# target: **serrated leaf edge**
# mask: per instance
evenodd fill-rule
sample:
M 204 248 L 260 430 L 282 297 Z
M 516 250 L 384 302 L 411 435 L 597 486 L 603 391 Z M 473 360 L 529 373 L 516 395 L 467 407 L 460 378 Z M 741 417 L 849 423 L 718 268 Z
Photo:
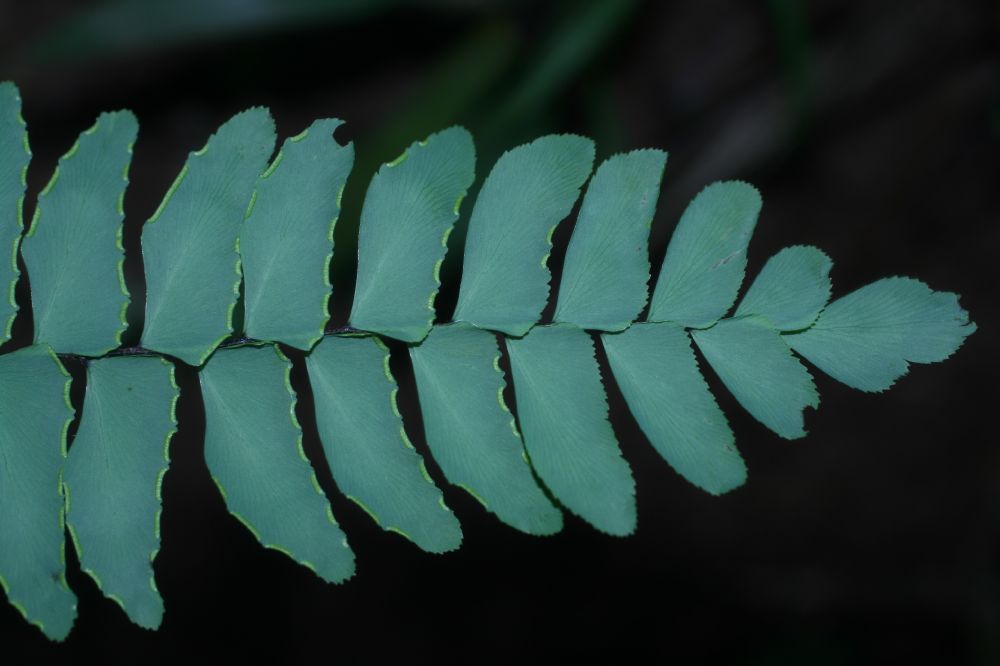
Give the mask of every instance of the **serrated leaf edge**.
M 26 123 L 21 112 L 21 106 L 22 102 L 18 88 L 11 84 L 18 109 L 16 113 L 16 120 L 25 129 L 22 138 L 22 145 L 25 154 L 28 158 L 20 173 L 21 192 L 16 205 L 16 222 L 19 232 L 15 235 L 10 254 L 10 259 L 13 277 L 8 287 L 8 301 L 12 309 L 11 313 L 4 323 L 3 337 L 0 341 L 0 346 L 12 337 L 13 325 L 20 309 L 16 299 L 16 287 L 20 279 L 21 273 L 17 263 L 17 259 L 22 239 L 22 233 L 24 228 L 23 213 L 27 187 L 27 173 L 32 157 Z
M 368 336 L 383 354 L 382 366 L 383 370 L 383 375 L 391 388 L 389 392 L 389 404 L 392 413 L 399 423 L 398 436 L 403 445 L 417 456 L 419 470 L 424 481 L 433 488 L 438 497 L 438 505 L 445 512 L 454 515 L 453 511 L 446 504 L 443 493 L 434 482 L 427 469 L 425 459 L 415 447 L 406 432 L 401 413 L 398 407 L 397 397 L 400 390 L 390 368 L 391 352 L 387 345 L 378 337 L 374 336 Z M 419 546 L 412 536 L 399 526 L 385 524 L 372 509 L 357 497 L 345 493 L 346 497 L 356 504 L 369 515 L 376 524 L 386 531 L 395 532 L 414 544 Z M 441 551 L 424 551 L 436 554 L 455 551 L 459 549 L 464 539 L 464 533 L 460 530 L 458 544 L 451 548 Z
M 574 326 L 588 330 L 597 330 L 610 333 L 622 332 L 636 323 L 648 304 L 652 294 L 650 283 L 652 279 L 652 265 L 649 254 L 649 236 L 656 213 L 656 203 L 654 203 L 653 212 L 646 224 L 647 234 L 644 241 L 645 252 L 640 256 L 645 268 L 645 280 L 643 284 L 644 293 L 642 301 L 630 319 L 622 321 L 617 321 L 605 328 L 592 328 L 567 321 L 563 321 L 558 318 L 560 305 L 558 299 L 553 314 L 553 323 Z M 585 203 L 590 185 L 604 166 L 616 159 L 622 159 L 632 155 L 645 154 L 658 154 L 664 156 L 664 164 L 660 172 L 655 188 L 657 203 L 659 197 L 670 152 L 664 150 L 652 148 L 642 148 L 629 151 L 622 151 L 612 154 L 600 163 L 586 182 L 587 190 L 582 196 Z M 560 292 L 556 296 L 561 296 L 562 284 L 560 284 Z M 549 297 L 551 297 L 551 275 L 550 278 L 550 290 Z M 575 220 L 574 225 L 579 221 Z
M 156 223 L 187 174 L 191 159 L 201 157 L 207 154 L 212 140 L 218 135 L 220 130 L 237 118 L 258 110 L 263 110 L 267 115 L 273 131 L 274 121 L 267 107 L 259 106 L 252 106 L 236 114 L 224 122 L 207 140 L 202 148 L 189 153 L 183 166 L 154 213 L 146 222 L 147 225 Z M 227 307 L 226 324 L 226 332 L 202 352 L 195 367 L 202 367 L 222 342 L 232 335 L 234 329 L 233 320 L 235 309 L 239 300 L 240 288 L 243 278 L 241 257 L 239 250 L 239 230 L 235 235 L 234 249 L 235 261 L 234 270 L 237 278 L 232 287 L 233 298 Z M 248 216 L 255 202 L 256 196 L 256 186 L 251 191 L 248 207 L 244 214 L 243 220 Z M 147 310 L 145 320 L 146 327 L 152 318 Z M 145 305 L 148 309 L 148 295 Z
M 169 367 L 169 382 L 175 392 L 169 407 L 171 426 L 163 439 L 163 457 L 165 465 L 158 474 L 154 489 L 154 493 L 158 506 L 154 516 L 154 536 L 158 545 L 151 551 L 148 559 L 151 569 L 149 584 L 153 592 L 160 596 L 152 568 L 160 549 L 160 525 L 162 510 L 162 483 L 171 463 L 169 447 L 172 437 L 177 431 L 176 407 L 180 394 L 179 388 L 175 378 L 175 365 L 165 358 L 159 357 L 161 363 Z M 96 572 L 83 564 L 83 549 L 76 532 L 71 522 L 67 522 L 68 531 L 80 564 L 81 571 L 91 578 L 105 597 L 116 603 L 135 625 L 154 632 L 160 625 L 150 626 L 138 623 L 133 618 L 123 599 L 116 595 L 106 591 L 102 580 Z M 69 514 L 71 506 L 71 489 L 69 484 L 64 481 L 63 486 L 65 497 L 65 513 Z
M 336 195 L 336 213 L 329 222 L 327 233 L 327 240 L 330 250 L 325 256 L 323 271 L 323 279 L 326 289 L 323 299 L 318 329 L 318 333 L 310 338 L 306 346 L 307 351 L 312 349 L 324 336 L 324 331 L 330 319 L 329 304 L 333 294 L 333 284 L 330 277 L 331 267 L 335 251 L 334 235 L 336 226 L 342 210 L 342 199 L 347 179 L 345 178 Z M 342 120 L 333 118 L 316 120 L 308 127 L 298 134 L 287 138 L 286 142 L 297 143 L 307 138 L 312 128 L 317 124 L 324 121 L 332 122 L 331 134 L 346 123 Z M 265 171 L 260 175 L 259 180 L 267 179 L 276 171 L 283 159 L 284 151 L 283 145 Z M 250 219 L 258 196 L 259 185 L 254 187 L 244 218 L 244 224 Z M 340 148 L 353 148 L 353 142 L 341 144 L 331 137 Z M 232 323 L 230 314 L 230 328 L 232 328 Z M 242 281 L 243 275 L 241 269 L 240 273 Z M 237 243 L 237 252 L 239 248 Z
M 296 446 L 298 455 L 307 465 L 314 491 L 322 498 L 326 508 L 326 517 L 330 524 L 339 529 L 339 524 L 333 514 L 331 504 L 320 486 L 314 470 L 303 449 L 303 432 L 295 412 L 297 401 L 297 394 L 291 384 L 292 361 L 280 350 L 277 344 L 259 343 L 250 346 L 270 346 L 285 366 L 283 383 L 290 397 L 290 402 L 288 414 L 293 427 L 297 431 Z M 315 565 L 309 561 L 297 558 L 289 549 L 277 544 L 266 543 L 261 534 L 248 519 L 232 509 L 228 502 L 228 495 L 221 481 L 213 473 L 211 477 L 225 502 L 228 513 L 243 525 L 264 548 L 278 551 L 297 563 L 313 572 L 319 578 L 328 583 L 338 585 L 350 579 L 354 572 L 354 557 L 345 535 L 341 542 L 343 548 L 351 553 L 351 573 L 341 580 L 329 580 L 320 575 Z
M 940 363 L 952 357 L 965 343 L 968 338 L 978 330 L 978 326 L 971 320 L 969 312 L 959 304 L 961 296 L 956 292 L 938 290 L 934 289 L 921 279 L 910 276 L 895 274 L 879 278 L 872 282 L 867 283 L 853 290 L 834 299 L 828 299 L 827 304 L 817 316 L 816 320 L 809 327 L 792 331 L 780 331 L 782 339 L 799 360 L 802 365 L 808 367 L 803 361 L 811 363 L 808 358 L 796 351 L 786 336 L 791 336 L 802 333 L 815 327 L 820 317 L 829 305 L 864 288 L 884 280 L 902 280 L 916 282 L 923 286 L 932 294 L 937 293 L 949 294 L 955 296 L 955 302 L 964 321 L 959 327 L 968 330 L 952 351 L 938 360 L 926 363 L 912 361 L 900 355 L 905 367 L 904 371 L 883 388 L 874 390 L 859 388 L 845 384 L 855 390 L 870 394 L 883 394 L 895 386 L 897 382 L 908 376 L 912 365 L 929 365 L 933 363 Z M 905 322 L 908 324 L 923 323 L 919 322 Z M 830 377 L 841 384 L 840 380 Z
M 116 211 L 119 216 L 115 237 L 115 248 L 121 253 L 116 265 L 116 276 L 120 292 L 124 299 L 119 310 L 119 329 L 114 332 L 115 344 L 94 356 L 100 356 L 122 345 L 122 337 L 128 326 L 126 313 L 131 301 L 131 295 L 127 287 L 124 274 L 125 251 L 123 243 L 124 213 L 124 196 L 129 182 L 130 157 L 122 171 L 122 179 L 125 185 L 116 201 Z M 50 179 L 39 195 L 25 238 L 32 238 L 37 230 L 37 225 L 41 216 L 43 202 L 58 181 L 62 165 L 77 153 L 80 143 L 79 136 L 69 150 L 61 156 Z M 123 110 L 108 112 L 102 112 L 92 126 L 82 132 L 81 136 L 95 134 L 100 127 L 102 119 L 117 114 L 126 114 L 135 118 L 131 111 Z M 127 143 L 126 150 L 131 157 L 135 140 Z M 14 262 L 16 268 L 16 249 L 15 247 Z M 24 143 L 27 151 L 27 135 Z M 14 294 L 12 289 L 11 295 L 12 303 Z M 19 216 L 21 204 L 19 202 Z
M 50 346 L 44 345 L 47 353 L 56 365 L 59 371 L 66 379 L 63 390 L 63 398 L 68 414 L 61 429 L 60 440 L 60 452 L 63 462 L 58 471 L 57 480 L 57 491 L 61 500 L 58 517 L 59 531 L 64 534 L 66 530 L 67 497 L 64 492 L 64 484 L 63 480 L 65 461 L 68 455 L 68 435 L 69 429 L 76 416 L 76 411 L 72 404 L 70 397 L 70 392 L 73 379 Z M 45 624 L 42 620 L 30 618 L 27 610 L 23 604 L 11 597 L 9 584 L 0 572 L 0 586 L 3 590 L 9 604 L 19 612 L 25 621 L 41 630 L 49 639 L 62 643 L 67 637 L 53 637 L 47 632 Z M 68 584 L 66 577 L 66 564 L 65 539 L 62 539 L 59 546 L 62 568 L 59 574 L 59 584 L 75 596 Z M 77 605 L 75 600 L 72 607 L 73 615 L 70 625 L 75 624 L 77 614 Z

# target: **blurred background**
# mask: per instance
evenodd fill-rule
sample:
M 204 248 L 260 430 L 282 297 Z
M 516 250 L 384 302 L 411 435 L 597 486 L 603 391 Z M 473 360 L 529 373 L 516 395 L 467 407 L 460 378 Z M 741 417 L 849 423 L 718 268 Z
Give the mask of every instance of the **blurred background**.
M 714 499 L 679 478 L 642 437 L 609 374 L 605 375 L 614 426 L 638 483 L 639 529 L 630 539 L 607 538 L 569 515 L 562 535 L 532 539 L 502 525 L 429 466 L 466 531 L 461 551 L 435 557 L 380 529 L 337 491 L 323 461 L 301 365 L 295 372 L 307 448 L 359 561 L 355 579 L 330 587 L 274 551 L 264 550 L 226 511 L 202 461 L 203 416 L 194 370 L 181 371 L 180 425 L 164 487 L 163 546 L 155 565 L 167 612 L 159 633 L 141 631 L 82 574 L 71 552 L 68 578 L 80 598 L 78 623 L 65 645 L 51 645 L 6 603 L 0 604 L 0 638 L 5 656 L 92 656 L 106 663 L 217 655 L 232 659 L 275 652 L 287 659 L 492 663 L 581 656 L 690 664 L 1000 663 L 1000 448 L 996 444 L 996 248 L 1000 246 L 1000 8 L 992 1 L 900 0 L 877 2 L 587 0 L 575 2 L 476 0 L 67 0 L 30 3 L 0 0 L 0 77 L 20 85 L 33 151 L 26 216 L 60 156 L 103 109 L 132 108 L 142 123 L 125 204 L 133 341 L 141 325 L 143 285 L 138 233 L 190 152 L 233 113 L 257 103 L 271 107 L 282 139 L 329 115 L 347 120 L 337 139 L 354 141 L 358 156 L 336 232 L 334 324 L 344 324 L 353 291 L 358 217 L 370 174 L 413 141 L 452 124 L 463 123 L 476 137 L 480 179 L 503 150 L 547 132 L 578 132 L 597 140 L 599 160 L 619 151 L 650 146 L 671 152 L 651 242 L 656 271 L 679 213 L 696 191 L 714 179 L 745 178 L 762 190 L 765 206 L 750 251 L 750 275 L 785 244 L 815 244 L 832 256 L 835 297 L 888 274 L 919 276 L 934 289 L 958 292 L 980 329 L 953 358 L 937 366 L 917 366 L 886 395 L 863 395 L 816 373 L 823 409 L 807 413 L 807 439 L 784 442 L 744 413 L 710 372 L 708 376 L 750 469 L 747 486 Z M 451 243 L 438 310 L 446 321 L 453 307 L 470 195 Z M 424 451 L 413 382 L 401 347 L 393 347 L 404 412 L 417 448 Z M 571 223 L 557 231 L 551 264 L 558 275 Z M 30 343 L 31 317 L 24 314 L 7 349 Z

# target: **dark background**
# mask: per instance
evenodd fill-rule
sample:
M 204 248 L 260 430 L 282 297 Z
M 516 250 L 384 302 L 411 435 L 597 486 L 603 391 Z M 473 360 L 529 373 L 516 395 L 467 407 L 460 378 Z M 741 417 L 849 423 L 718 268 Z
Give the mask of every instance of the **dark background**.
M 358 157 L 338 229 L 333 324 L 343 324 L 353 290 L 355 224 L 370 173 L 414 140 L 459 121 L 474 131 L 482 178 L 500 151 L 546 132 L 574 131 L 596 138 L 599 156 L 648 145 L 671 151 L 651 246 L 657 268 L 674 223 L 690 196 L 713 179 L 743 178 L 760 187 L 766 204 L 749 254 L 751 275 L 782 245 L 814 243 L 832 256 L 835 297 L 885 275 L 913 275 L 936 289 L 958 292 L 980 329 L 953 358 L 936 366 L 917 366 L 886 395 L 858 393 L 816 373 L 823 408 L 806 414 L 807 439 L 785 442 L 748 417 L 710 375 L 750 470 L 747 486 L 715 499 L 680 479 L 645 441 L 607 374 L 612 421 L 637 480 L 639 528 L 629 539 L 608 538 L 568 514 L 565 532 L 551 538 L 530 538 L 502 525 L 430 467 L 466 532 L 460 552 L 436 557 L 379 528 L 335 490 L 310 423 L 311 399 L 297 376 L 307 448 L 359 561 L 355 579 L 330 587 L 277 552 L 265 550 L 226 511 L 202 461 L 203 414 L 193 369 L 179 372 L 184 393 L 164 491 L 163 544 L 155 569 L 168 612 L 159 633 L 138 630 L 70 559 L 68 577 L 80 600 L 77 624 L 65 645 L 50 644 L 6 603 L 0 603 L 0 647 L 5 657 L 90 655 L 109 662 L 195 656 L 312 658 L 328 661 L 484 662 L 613 655 L 684 664 L 1000 663 L 1000 459 L 993 422 L 997 360 L 995 290 L 1000 204 L 1000 10 L 994 2 L 907 0 L 892 2 L 777 1 L 589 2 L 411 1 L 33 2 L 0 1 L 0 77 L 19 83 L 34 152 L 26 217 L 59 156 L 102 110 L 131 107 L 142 123 L 125 204 L 133 321 L 141 326 L 142 271 L 137 252 L 139 232 L 185 159 L 226 117 L 254 103 L 272 107 L 281 137 L 297 133 L 318 116 L 345 118 L 337 138 L 355 141 Z M 404 413 L 417 448 L 425 452 L 408 365 L 398 362 Z M 453 234 L 439 307 L 447 315 L 453 307 L 462 233 Z M 30 342 L 31 322 L 25 308 L 5 352 Z M 557 232 L 552 264 L 558 270 L 571 224 Z

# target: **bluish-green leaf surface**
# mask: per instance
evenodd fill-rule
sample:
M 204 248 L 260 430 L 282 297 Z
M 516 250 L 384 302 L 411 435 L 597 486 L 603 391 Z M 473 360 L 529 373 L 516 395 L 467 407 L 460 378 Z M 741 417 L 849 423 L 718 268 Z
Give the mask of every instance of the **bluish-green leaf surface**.
M 25 123 L 21 114 L 21 99 L 17 88 L 12 82 L 0 82 L 0 153 L 3 157 L 0 161 L 0 345 L 9 339 L 18 308 L 15 298 L 15 288 L 20 274 L 17 262 L 17 256 L 23 225 L 22 215 L 26 184 L 26 175 L 31 156 Z
M 495 334 L 463 323 L 434 327 L 423 343 L 410 349 L 428 446 L 447 479 L 468 492 L 506 524 L 529 534 L 549 535 L 559 531 L 563 526 L 562 514 L 545 495 L 534 479 L 514 417 L 505 403 L 503 395 L 505 384 L 503 373 L 499 366 L 500 352 Z
M 847 385 L 865 391 L 884 391 L 907 372 L 909 363 L 934 363 L 949 357 L 976 329 L 954 293 L 933 291 L 921 281 L 904 277 L 891 277 L 876 281 L 832 302 L 819 317 L 814 326 L 803 332 L 784 336 L 785 340 L 798 353 L 829 375 Z
M 747 259 L 747 248 L 762 205 L 761 197 L 755 188 L 743 181 L 716 182 L 703 189 L 686 208 L 671 238 L 650 305 L 648 321 L 670 321 L 688 327 L 701 328 L 709 326 L 725 315 L 734 302 L 744 275 Z
M 160 627 L 164 605 L 155 584 L 152 563 L 160 547 L 161 484 L 169 466 L 169 442 L 177 427 L 174 409 L 179 393 L 172 364 L 159 357 L 121 356 L 92 361 L 87 366 L 87 389 L 79 428 L 68 457 L 64 479 L 67 501 L 67 521 L 83 571 L 91 576 L 105 595 L 119 604 L 134 623 L 148 629 Z
M 813 323 L 830 298 L 831 284 L 829 274 L 833 262 L 819 249 L 809 246 L 791 246 L 783 249 L 770 258 L 753 282 L 737 308 L 734 316 L 759 315 L 764 317 L 780 331 L 791 331 L 805 329 Z
M 65 577 L 64 503 L 62 483 L 67 431 L 74 415 L 69 399 L 70 378 L 48 345 L 37 345 L 0 356 L 0 534 L 4 535 L 0 554 L 0 583 L 10 603 L 31 623 L 39 627 L 50 639 L 63 640 L 71 630 L 76 616 L 76 598 L 67 585 Z
M 747 475 L 746 465 L 735 446 L 733 433 L 699 369 L 688 334 L 680 327 L 670 323 L 637 323 L 624 332 L 600 336 L 612 371 L 633 416 L 655 448 L 678 473 L 695 485 L 713 494 L 725 493 L 743 484 Z
M 397 159 L 381 167 L 370 183 L 362 210 L 359 234 L 357 283 L 350 321 L 353 327 L 409 342 L 419 342 L 428 334 L 435 316 L 434 301 L 440 284 L 439 270 L 447 249 L 447 239 L 458 217 L 460 204 L 475 176 L 475 149 L 471 135 L 463 127 L 452 127 L 413 144 Z
M 220 350 L 199 373 L 206 416 L 205 459 L 210 472 L 225 500 L 228 510 L 249 529 L 264 546 L 284 553 L 328 582 L 342 582 L 354 573 L 354 556 L 302 449 L 302 432 L 294 412 L 296 397 L 289 380 L 291 364 L 274 345 L 236 347 Z
M 252 206 L 240 234 L 240 253 L 244 278 L 245 329 L 248 336 L 255 339 L 279 341 L 304 350 L 311 348 L 321 336 L 329 317 L 328 304 L 332 288 L 328 271 L 333 254 L 333 231 L 339 215 L 341 194 L 354 160 L 353 143 L 342 146 L 331 136 L 343 121 L 332 119 L 316 120 L 305 132 L 286 140 L 271 165 L 259 179 L 252 198 Z
M 574 324 L 582 328 L 610 331 L 621 331 L 638 317 L 647 300 L 650 271 L 648 240 L 667 157 L 666 152 L 646 149 L 613 156 L 600 165 L 588 186 L 567 250 L 554 320 Z
M 192 366 L 201 365 L 221 341 L 232 332 L 232 314 L 237 300 L 241 275 L 238 251 L 238 237 L 257 179 L 265 169 L 275 143 L 274 123 L 268 111 L 258 106 L 238 114 L 221 126 L 202 149 L 192 153 L 156 211 L 142 230 L 142 246 L 147 286 L 146 314 L 142 340 L 143 347 L 175 356 Z
M 133 146 L 138 132 L 138 122 L 130 111 L 102 113 L 93 126 L 81 134 L 71 149 L 61 157 L 52 177 L 40 194 L 33 218 L 21 249 L 30 281 L 36 342 L 49 343 L 57 352 L 99 356 L 119 346 L 126 326 L 125 312 L 130 300 L 123 273 L 124 251 L 122 240 L 123 204 Z
M 790 351 L 778 332 L 762 317 L 723 319 L 709 329 L 691 331 L 692 336 L 706 359 L 735 398 L 753 417 L 782 437 L 792 439 L 805 436 L 803 412 L 806 407 L 818 408 L 819 397 L 810 375 L 806 369 Z
M 471 215 L 465 249 L 463 275 L 454 320 L 516 336 L 524 335 L 538 320 L 548 298 L 550 274 L 547 264 L 555 228 L 570 212 L 593 166 L 594 144 L 590 139 L 573 135 L 548 135 L 502 154 L 483 184 Z
M 376 337 L 328 336 L 323 339 L 305 360 L 313 392 L 318 430 L 333 477 L 341 491 L 358 504 L 383 528 L 401 534 L 426 551 L 440 553 L 457 549 L 462 542 L 462 531 L 458 520 L 444 502 L 443 496 L 427 472 L 424 461 L 408 439 L 396 401 L 398 388 L 389 368 L 389 351 Z
M 636 524 L 635 486 L 629 466 L 622 455 L 608 419 L 608 406 L 591 338 L 586 332 L 568 325 L 535 327 L 522 339 L 507 339 L 506 344 L 509 351 L 519 420 L 532 466 L 556 498 L 572 511 L 600 530 L 613 535 L 624 536 L 634 531 Z

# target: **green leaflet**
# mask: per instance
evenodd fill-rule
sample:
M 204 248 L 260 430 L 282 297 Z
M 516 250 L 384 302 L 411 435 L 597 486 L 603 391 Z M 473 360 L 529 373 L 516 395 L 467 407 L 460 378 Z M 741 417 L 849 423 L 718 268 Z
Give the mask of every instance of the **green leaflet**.
M 106 596 L 120 605 L 134 623 L 148 629 L 156 629 L 162 621 L 163 604 L 154 581 L 152 563 L 160 547 L 161 485 L 169 465 L 169 442 L 176 429 L 174 407 L 179 395 L 172 364 L 160 357 L 124 356 L 91 361 L 87 368 L 87 391 L 79 428 L 66 463 L 65 478 L 67 521 L 82 567 Z
M 742 485 L 746 479 L 746 466 L 735 446 L 733 433 L 700 372 L 687 334 L 679 326 L 669 323 L 637 323 L 624 332 L 601 336 L 613 374 L 637 422 L 660 454 L 681 475 L 695 485 L 713 494 L 722 494 Z
M 17 254 L 23 226 L 22 214 L 26 185 L 26 173 L 31 156 L 25 123 L 21 115 L 21 99 L 17 87 L 11 82 L 0 82 L 0 153 L 3 157 L 0 161 L 0 346 L 9 339 L 18 308 L 15 298 L 15 288 L 20 275 L 17 263 Z
M 459 206 L 474 178 L 475 152 L 472 136 L 463 127 L 452 127 L 413 144 L 397 159 L 381 167 L 372 180 L 366 195 L 360 224 L 357 285 L 350 320 L 352 326 L 409 342 L 420 342 L 429 332 L 435 316 L 434 301 L 440 284 L 439 270 L 447 248 L 447 239 L 458 217 Z
M 562 530 L 562 514 L 547 498 L 534 479 L 514 419 L 503 398 L 504 376 L 498 364 L 500 353 L 495 334 L 464 324 L 453 324 L 434 327 L 423 343 L 410 348 L 428 446 L 447 479 L 467 491 L 506 524 L 529 534 L 548 535 Z
M 805 367 L 793 356 L 777 331 L 765 319 L 757 317 L 721 320 L 709 329 L 691 331 L 691 335 L 708 362 L 740 404 L 756 419 L 782 437 L 792 440 L 806 435 L 803 425 L 803 410 L 807 407 L 818 408 L 819 397 L 811 377 Z
M 791 246 L 783 249 L 770 258 L 751 285 L 733 316 L 760 315 L 764 317 L 780 331 L 791 331 L 804 329 L 811 326 L 830 298 L 831 288 L 829 274 L 833 262 L 819 249 L 809 246 Z
M 624 330 L 638 317 L 646 302 L 650 268 L 648 249 L 649 232 L 656 206 L 667 154 L 658 150 L 639 150 L 614 156 L 600 165 L 588 186 L 567 250 L 554 320 L 574 324 L 582 328 L 612 331 Z
M 144 347 L 175 356 L 191 365 L 200 366 L 216 347 L 232 330 L 232 314 L 239 293 L 240 271 L 238 236 L 257 178 L 265 168 L 275 142 L 274 124 L 267 109 L 256 107 L 238 114 L 221 126 L 202 149 L 192 153 L 158 208 L 143 228 L 142 245 L 147 285 L 146 317 L 141 342 Z
M 358 504 L 383 528 L 401 534 L 426 551 L 440 553 L 458 549 L 462 540 L 462 531 L 458 520 L 444 502 L 442 494 L 428 474 L 423 460 L 409 441 L 396 402 L 398 387 L 389 370 L 389 351 L 376 337 L 328 336 L 320 342 L 306 360 L 315 400 L 318 429 L 334 479 L 342 492 Z
M 716 182 L 703 189 L 692 201 L 684 212 L 670 241 L 650 305 L 648 321 L 671 321 L 687 327 L 700 328 L 708 327 L 725 315 L 735 300 L 745 272 L 747 247 L 762 205 L 761 197 L 754 187 L 741 181 Z
M 66 453 L 66 434 L 74 415 L 69 399 L 70 378 L 48 345 L 37 345 L 0 356 L 0 534 L 4 538 L 0 553 L 0 583 L 10 603 L 31 623 L 39 627 L 50 639 L 62 641 L 71 630 L 76 616 L 76 597 L 70 590 L 65 580 L 64 502 L 62 490 L 62 476 Z
M 587 332 L 566 325 L 535 327 L 524 338 L 507 340 L 513 375 L 517 409 L 526 447 L 534 467 L 541 479 L 565 506 L 600 530 L 613 535 L 624 536 L 634 531 L 636 524 L 635 488 L 629 465 L 622 456 L 607 416 L 608 407 L 592 342 Z
M 101 114 L 94 125 L 80 135 L 76 143 L 61 158 L 48 184 L 41 192 L 29 230 L 23 242 L 22 253 L 30 280 L 36 342 L 48 343 L 58 352 L 99 356 L 119 346 L 127 324 L 125 312 L 130 300 L 123 273 L 124 251 L 122 240 L 123 204 L 133 146 L 138 132 L 138 122 L 129 110 Z
M 289 383 L 290 361 L 273 345 L 239 347 L 220 350 L 199 373 L 205 407 L 205 460 L 230 512 L 247 527 L 264 546 L 282 552 L 329 582 L 341 582 L 354 574 L 354 555 L 335 519 L 302 448 L 302 432 L 294 412 L 296 396 Z
M 354 160 L 354 144 L 340 145 L 331 137 L 342 121 L 333 119 L 316 120 L 305 132 L 286 140 L 269 168 L 258 180 L 252 199 L 252 205 L 240 234 L 239 247 L 244 277 L 245 329 L 250 338 L 279 341 L 304 350 L 311 348 L 322 335 L 329 317 L 327 307 L 331 292 L 329 269 L 333 253 L 333 233 L 340 209 L 340 196 Z
M 573 135 L 549 135 L 506 152 L 499 159 L 482 186 L 470 219 L 465 249 L 463 275 L 454 320 L 516 336 L 524 335 L 538 320 L 548 297 L 550 274 L 546 264 L 551 248 L 552 235 L 558 223 L 569 214 L 593 166 L 594 144 L 590 139 Z
M 826 373 L 849 386 L 865 391 L 884 391 L 908 371 L 908 363 L 929 363 L 941 361 L 951 355 L 976 329 L 954 293 L 933 291 L 920 280 L 902 277 L 889 277 L 869 284 L 831 303 L 819 317 L 814 326 L 804 332 L 782 336 L 792 348 Z

